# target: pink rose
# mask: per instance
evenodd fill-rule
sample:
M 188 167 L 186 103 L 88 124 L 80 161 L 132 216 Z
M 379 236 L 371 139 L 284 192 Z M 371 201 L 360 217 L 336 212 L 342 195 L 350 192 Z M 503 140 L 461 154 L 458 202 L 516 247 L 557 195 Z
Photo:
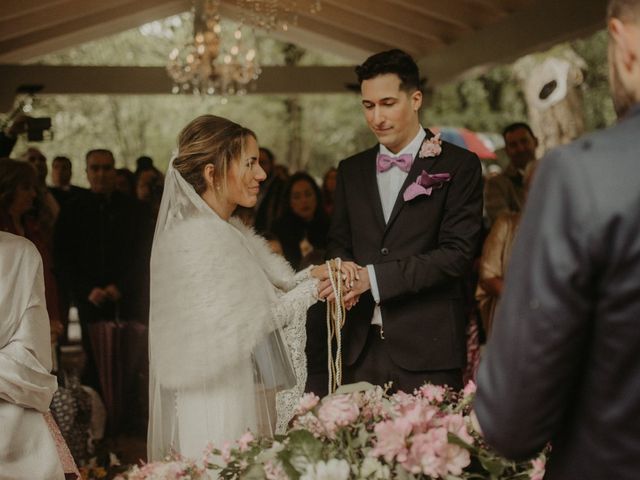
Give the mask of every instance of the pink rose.
M 466 398 L 470 397 L 470 396 L 474 395 L 477 389 L 476 385 L 471 379 L 464 388 L 463 391 L 463 397 Z
M 529 471 L 530 480 L 543 480 L 545 473 L 545 468 L 546 462 L 544 457 L 539 457 L 531 461 L 533 469 Z
M 434 157 L 440 155 L 442 150 L 440 137 L 442 133 L 437 133 L 434 137 L 425 140 L 422 145 L 419 152 L 419 158 Z
M 375 446 L 370 454 L 376 457 L 383 456 L 387 462 L 391 462 L 394 458 L 406 460 L 407 446 L 407 438 L 411 431 L 412 426 L 409 422 L 394 420 L 387 420 L 376 425 L 374 430 L 376 437 Z
M 318 412 L 318 417 L 329 434 L 332 435 L 336 431 L 338 427 L 346 426 L 354 422 L 359 417 L 359 410 L 358 406 L 353 400 L 350 395 L 335 395 L 330 397 L 325 398 Z
M 299 415 L 303 415 L 313 409 L 319 403 L 320 399 L 318 396 L 313 393 L 305 393 L 300 399 L 297 407 L 296 414 Z

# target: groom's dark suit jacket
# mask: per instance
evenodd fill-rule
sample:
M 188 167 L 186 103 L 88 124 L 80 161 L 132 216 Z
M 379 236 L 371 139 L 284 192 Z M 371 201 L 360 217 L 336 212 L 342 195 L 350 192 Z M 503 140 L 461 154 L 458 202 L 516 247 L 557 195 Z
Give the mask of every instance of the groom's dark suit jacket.
M 478 376 L 478 390 L 474 407 L 488 443 L 505 455 L 514 458 L 523 458 L 533 455 L 551 439 L 552 450 L 545 480 L 629 480 L 640 477 L 640 104 L 627 118 L 612 128 L 592 134 L 551 152 L 540 162 L 520 225 L 506 276 L 506 285 Z
M 465 364 L 465 320 L 462 280 L 469 270 L 479 237 L 482 219 L 482 179 L 480 162 L 475 154 L 443 141 L 441 155 L 434 157 L 416 158 L 395 203 L 389 221 L 385 223 L 376 177 L 376 156 L 379 150 L 378 145 L 343 161 L 339 164 L 334 214 L 329 235 L 328 257 L 340 257 L 363 266 L 370 264 L 374 265 L 380 296 L 380 302 L 386 347 L 390 356 L 397 366 L 410 371 L 455 369 Z M 369 291 L 362 295 L 359 303 L 348 313 L 343 336 L 344 360 L 347 365 L 353 364 L 365 346 L 375 304 Z M 423 170 L 429 173 L 450 173 L 451 181 L 432 191 L 430 196 L 423 195 L 405 203 L 402 193 Z M 434 135 L 427 130 L 427 139 Z

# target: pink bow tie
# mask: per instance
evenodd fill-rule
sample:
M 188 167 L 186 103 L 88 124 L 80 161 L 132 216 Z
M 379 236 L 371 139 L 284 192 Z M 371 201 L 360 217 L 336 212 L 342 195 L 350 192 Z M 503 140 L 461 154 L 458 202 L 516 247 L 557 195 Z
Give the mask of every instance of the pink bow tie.
M 397 157 L 393 157 L 388 155 L 379 153 L 377 156 L 377 172 L 384 172 L 388 170 L 395 165 L 400 169 L 405 172 L 409 172 L 413 161 L 413 156 L 410 154 L 403 154 Z

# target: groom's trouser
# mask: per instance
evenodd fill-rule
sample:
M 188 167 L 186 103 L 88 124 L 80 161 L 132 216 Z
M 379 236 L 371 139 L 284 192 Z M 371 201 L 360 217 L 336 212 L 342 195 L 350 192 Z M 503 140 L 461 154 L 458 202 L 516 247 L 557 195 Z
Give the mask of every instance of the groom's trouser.
M 388 341 L 382 338 L 380 326 L 371 325 L 365 346 L 356 362 L 352 366 L 343 366 L 343 384 L 365 381 L 377 385 L 383 385 L 389 382 L 393 382 L 390 392 L 403 391 L 411 394 L 414 389 L 418 388 L 427 382 L 437 385 L 447 385 L 457 390 L 463 388 L 462 375 L 462 369 L 415 371 L 410 371 L 399 367 L 390 359 L 383 342 Z

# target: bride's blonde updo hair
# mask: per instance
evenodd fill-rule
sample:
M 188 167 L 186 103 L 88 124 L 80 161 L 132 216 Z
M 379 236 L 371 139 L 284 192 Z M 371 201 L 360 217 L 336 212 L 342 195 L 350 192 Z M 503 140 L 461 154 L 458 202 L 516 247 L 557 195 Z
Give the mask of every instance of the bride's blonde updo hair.
M 207 185 L 203 173 L 205 166 L 209 164 L 213 165 L 216 178 L 216 182 L 220 182 L 222 186 L 226 185 L 227 172 L 231 162 L 240 158 L 248 137 L 257 138 L 254 132 L 236 123 L 224 118 L 212 115 L 202 115 L 190 122 L 181 132 L 178 138 L 178 155 L 173 161 L 173 166 L 181 175 L 195 190 L 200 195 L 207 190 Z

